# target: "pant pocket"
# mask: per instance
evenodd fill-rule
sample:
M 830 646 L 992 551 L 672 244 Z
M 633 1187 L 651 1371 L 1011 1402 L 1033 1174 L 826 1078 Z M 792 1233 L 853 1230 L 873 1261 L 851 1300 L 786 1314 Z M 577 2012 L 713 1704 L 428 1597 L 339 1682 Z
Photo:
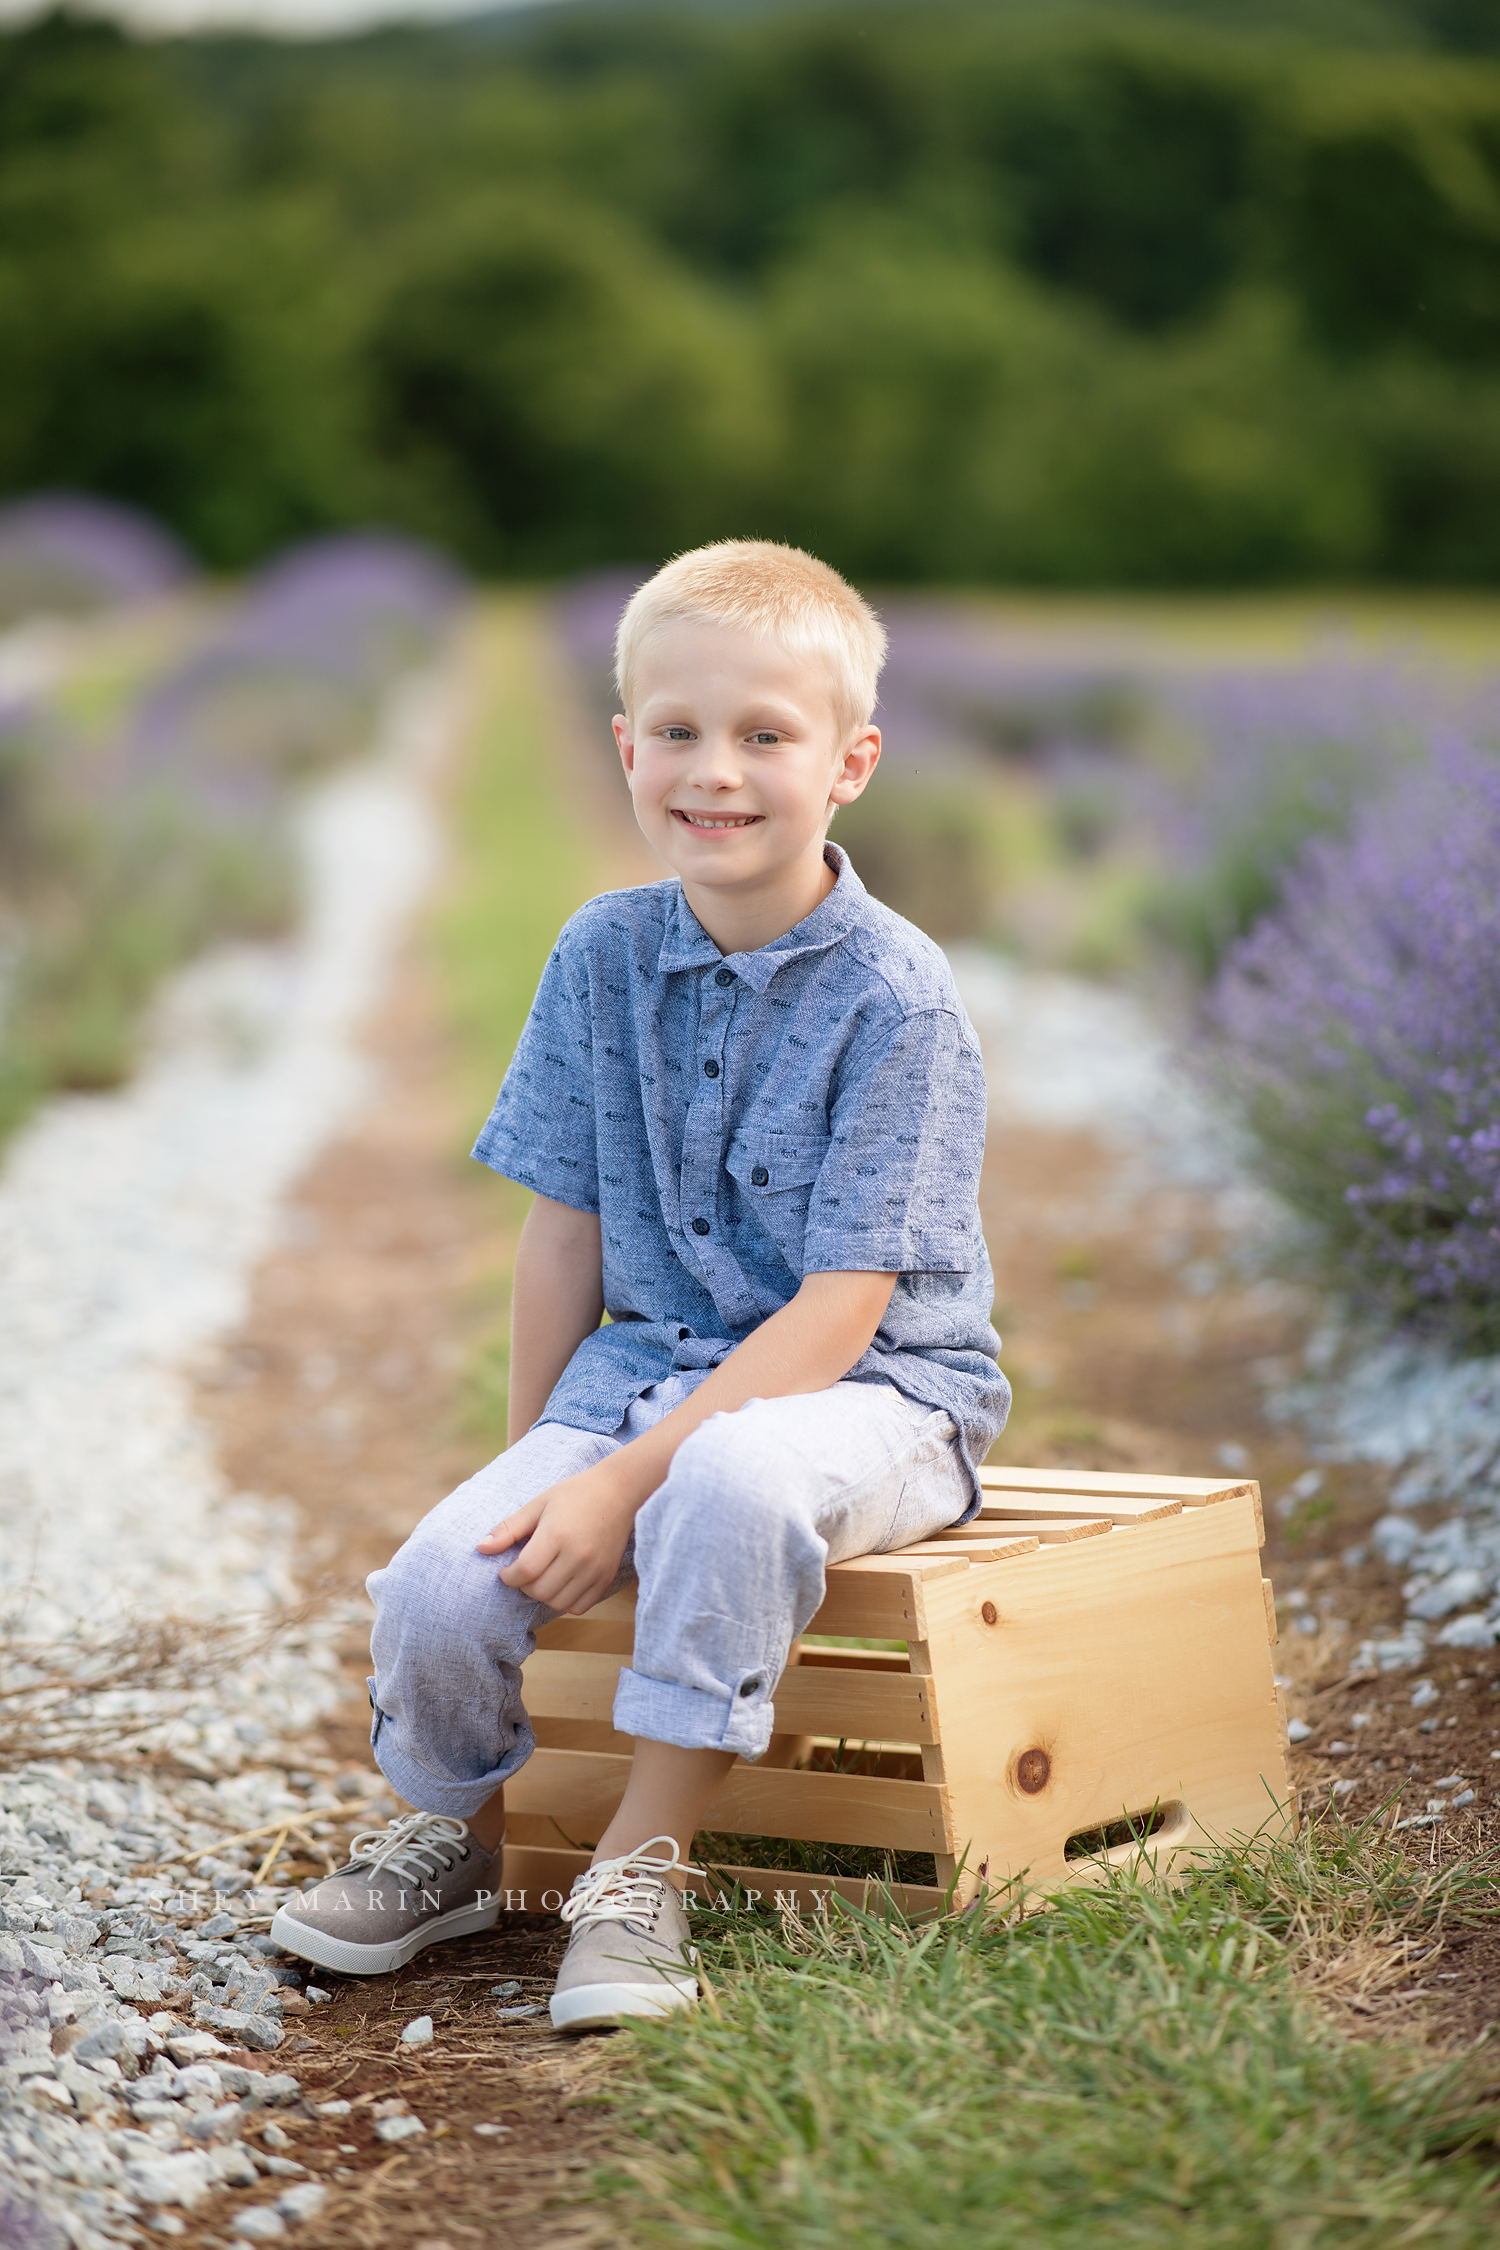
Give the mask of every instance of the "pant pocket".
M 958 1433 L 950 1415 L 938 1409 L 920 1433 L 915 1446 L 917 1457 L 911 1462 L 894 1505 L 887 1528 L 872 1552 L 885 1553 L 917 1542 L 959 1519 L 971 1498 L 959 1450 Z

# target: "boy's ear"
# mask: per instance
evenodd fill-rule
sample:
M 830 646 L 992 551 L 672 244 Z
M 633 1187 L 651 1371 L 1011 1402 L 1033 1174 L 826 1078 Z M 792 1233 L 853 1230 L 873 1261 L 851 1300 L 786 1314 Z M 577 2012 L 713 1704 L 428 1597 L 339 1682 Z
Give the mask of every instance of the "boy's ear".
M 634 744 L 631 722 L 627 714 L 616 714 L 612 720 L 612 728 L 627 778 L 633 774 Z
M 880 730 L 872 725 L 863 729 L 845 749 L 836 770 L 830 793 L 830 802 L 835 806 L 852 803 L 863 793 L 879 761 L 882 746 Z

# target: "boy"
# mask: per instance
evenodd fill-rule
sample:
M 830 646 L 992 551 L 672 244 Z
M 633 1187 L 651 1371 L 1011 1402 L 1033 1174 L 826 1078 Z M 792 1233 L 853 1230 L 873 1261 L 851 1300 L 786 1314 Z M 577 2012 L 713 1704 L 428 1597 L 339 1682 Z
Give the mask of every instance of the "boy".
M 633 1660 L 620 1674 L 613 1723 L 637 1743 L 626 1793 L 563 1910 L 572 1934 L 550 2009 L 554 2026 L 581 2031 L 696 2001 L 682 1890 L 692 1838 L 734 1760 L 766 1751 L 785 1657 L 823 1599 L 825 1562 L 903 1546 L 976 1511 L 978 1466 L 1008 1411 L 977 1202 L 985 1086 L 976 1042 L 939 949 L 868 895 L 826 832 L 835 809 L 863 793 L 881 753 L 872 713 L 886 636 L 870 608 L 835 572 L 802 552 L 761 542 L 724 542 L 677 558 L 634 595 L 619 625 L 617 739 L 640 827 L 678 879 L 595 898 L 564 929 L 476 1156 L 536 1193 L 518 1244 L 508 1450 L 428 1515 L 386 1569 L 372 1574 L 374 1753 L 391 1785 L 418 1811 L 354 1842 L 352 1863 L 276 1916 L 273 1937 L 325 1967 L 379 1973 L 433 1942 L 492 1925 L 498 1913 L 504 1786 L 535 1746 L 522 1701 L 522 1667 L 552 1616 L 586 1611 L 632 1574 L 639 1588 Z

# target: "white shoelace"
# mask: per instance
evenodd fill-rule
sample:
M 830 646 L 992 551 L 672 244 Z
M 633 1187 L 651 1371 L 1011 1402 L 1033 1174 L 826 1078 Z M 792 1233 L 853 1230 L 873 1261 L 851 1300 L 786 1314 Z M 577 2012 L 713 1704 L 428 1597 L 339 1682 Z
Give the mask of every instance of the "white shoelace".
M 691 1873 L 699 1872 L 680 1858 L 676 1839 L 663 1835 L 651 1838 L 637 1850 L 597 1863 L 574 1881 L 570 1895 L 561 1908 L 561 1919 L 582 1926 L 605 1921 L 651 1921 L 659 1905 L 661 1887 L 671 1870 L 680 1867 Z M 653 1855 L 655 1846 L 666 1846 L 668 1856 Z
M 386 1869 L 404 1882 L 413 1883 L 451 1869 L 470 1841 L 467 1825 L 450 1817 L 414 1812 L 391 1822 L 384 1829 L 374 1829 L 354 1835 L 350 1847 L 350 1864 L 366 1867 L 372 1872 Z

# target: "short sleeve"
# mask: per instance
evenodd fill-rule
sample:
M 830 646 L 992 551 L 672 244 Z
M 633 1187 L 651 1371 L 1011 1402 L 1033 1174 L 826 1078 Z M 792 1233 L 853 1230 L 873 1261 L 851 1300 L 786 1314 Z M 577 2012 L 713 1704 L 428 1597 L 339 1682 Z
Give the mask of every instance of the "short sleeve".
M 534 1192 L 583 1212 L 599 1212 L 592 1030 L 586 967 L 561 945 L 551 954 L 521 1037 L 490 1116 L 471 1153 L 483 1163 Z
M 831 1142 L 812 1192 L 804 1240 L 803 1272 L 850 1270 L 965 1273 L 976 1269 L 985 1257 L 978 1213 L 978 1187 L 983 1158 L 986 1096 L 982 1062 L 962 1017 L 944 1009 L 907 1017 L 860 1058 L 840 1085 L 831 1112 Z

